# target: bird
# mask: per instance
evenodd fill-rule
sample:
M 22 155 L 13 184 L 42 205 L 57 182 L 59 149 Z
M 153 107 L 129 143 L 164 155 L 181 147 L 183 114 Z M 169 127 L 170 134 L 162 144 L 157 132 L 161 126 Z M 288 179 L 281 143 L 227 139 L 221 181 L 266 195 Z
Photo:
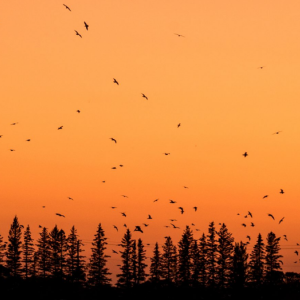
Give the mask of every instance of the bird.
M 282 131 L 276 131 L 278 132 L 274 132 L 273 135 L 276 134 L 278 134 Z
M 248 153 L 246 152 L 242 155 L 245 157 L 249 156 L 248 155 Z
M 147 219 L 152 219 L 151 214 L 150 216 L 149 214 Z
M 45 206 L 42 206 L 42 208 L 45 208 Z
M 176 228 L 180 229 L 180 228 L 171 223 L 171 224 L 175 230 Z
M 144 223 L 142 224 L 146 227 L 150 225 L 149 224 Z
M 117 143 L 116 139 L 112 138 L 109 138 L 116 143 Z
M 143 232 L 140 226 L 135 226 L 134 232 L 135 231 L 140 231 L 142 234 Z
M 269 217 L 270 215 L 271 219 L 272 217 L 274 221 L 275 220 L 274 216 L 272 214 L 268 214 Z
M 110 208 L 114 209 L 117 208 L 113 206 Z
M 118 230 L 117 226 L 113 225 L 114 228 L 118 231 Z
M 200 229 L 196 229 L 196 231 L 200 231 Z
M 258 68 L 258 69 L 262 69 L 266 66 L 261 66 L 259 67 Z
M 250 226 L 253 227 L 255 226 L 253 222 L 252 221 Z
M 4 135 L 0 135 L 0 139 L 2 136 Z
M 147 101 L 148 99 L 148 97 L 144 94 L 142 92 L 142 97 L 146 99 Z
M 116 169 L 116 167 L 112 167 L 111 169 Z
M 188 189 L 188 187 L 187 186 L 183 186 L 183 188 Z
M 102 183 L 105 183 L 105 181 L 102 181 Z
M 283 188 L 282 190 L 281 188 L 279 193 L 284 194 Z
M 152 202 L 156 202 L 160 199 L 156 199 Z
M 186 37 L 182 35 L 177 33 L 173 33 L 179 37 Z
M 57 130 L 62 130 L 63 128 L 63 126 L 61 126 L 57 128 L 59 129 Z
M 15 151 L 15 149 L 8 149 L 11 151 Z
M 119 85 L 118 81 L 114 78 L 113 79 L 113 83 L 117 83 L 115 84 Z
M 172 202 L 172 204 L 177 202 L 175 201 L 170 199 L 171 200 L 169 200 L 171 204 Z
M 61 217 L 65 217 L 65 216 L 59 213 L 56 213 L 56 215 Z
M 121 164 L 118 166 L 123 167 L 123 165 Z
M 249 210 L 248 213 L 248 214 L 252 219 L 252 214 Z
M 79 113 L 82 111 L 78 110 L 75 112 Z
M 76 32 L 76 36 L 77 35 L 82 38 L 81 34 L 78 33 L 78 31 L 74 30 Z
M 175 219 L 170 219 L 171 222 L 178 221 Z
M 295 250 L 294 254 L 295 252 L 298 257 L 298 253 L 299 254 L 297 250 Z
M 246 224 L 244 223 L 242 223 L 242 226 L 246 227 Z
M 170 153 L 162 153 L 165 155 L 170 155 Z
M 122 197 L 127 198 L 129 197 L 125 195 L 121 195 Z
M 178 129 L 181 125 L 181 123 L 178 123 L 177 126 Z
M 285 240 L 288 241 L 287 236 L 285 235 L 283 235 Z
M 84 21 L 84 25 L 86 29 L 87 31 L 88 29 L 89 25 L 85 22 Z
M 118 252 L 113 249 L 112 248 L 112 252 L 116 254 L 118 254 Z
M 123 226 L 126 228 L 127 228 L 127 224 L 126 226 L 125 222 Z
M 264 199 L 268 197 L 268 195 L 264 195 L 263 198 Z
M 195 212 L 197 211 L 197 207 L 196 206 L 192 208 L 196 211 Z
M 40 225 L 37 227 L 42 228 L 42 226 Z
M 250 242 L 251 238 L 249 235 L 245 236 L 249 239 Z
M 279 222 L 279 224 L 283 221 L 285 217 L 283 217 Z
M 122 216 L 126 217 L 126 215 L 123 211 L 122 214 L 121 212 Z
M 184 209 L 181 207 L 177 207 L 181 210 L 181 214 L 185 213 L 184 212 Z
M 28 142 L 32 140 L 30 139 L 25 140 Z
M 73 198 L 69 197 L 68 198 L 69 200 L 73 200 Z
M 17 122 L 15 122 L 10 125 L 15 125 L 19 123 Z
M 68 5 L 63 4 L 66 8 L 67 9 L 70 11 L 72 10 L 67 6 Z

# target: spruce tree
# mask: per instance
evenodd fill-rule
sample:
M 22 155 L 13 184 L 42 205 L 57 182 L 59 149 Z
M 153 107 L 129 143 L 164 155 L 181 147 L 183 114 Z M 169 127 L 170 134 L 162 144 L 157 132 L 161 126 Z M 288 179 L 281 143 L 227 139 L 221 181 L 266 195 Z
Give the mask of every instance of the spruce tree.
M 61 278 L 61 279 L 65 277 L 66 261 L 67 243 L 67 238 L 65 234 L 64 230 L 61 229 L 58 234 L 59 250 L 59 278 Z
M 136 240 L 132 240 L 131 255 L 131 259 L 130 263 L 132 271 L 132 282 L 134 286 L 137 284 L 137 278 L 138 268 L 137 255 L 137 251 Z
M 234 238 L 233 238 L 231 233 L 229 233 L 227 228 L 224 222 L 221 226 L 220 230 L 217 233 L 218 237 L 217 254 L 218 252 L 217 263 L 217 278 L 219 287 L 224 288 L 224 287 L 228 287 L 230 280 L 232 271 L 233 255 L 233 248 L 234 248 L 233 244 Z
M 207 247 L 206 236 L 203 232 L 203 234 L 199 241 L 199 247 L 198 245 L 199 251 L 199 281 L 201 286 L 205 286 L 207 282 Z
M 20 224 L 19 224 L 17 216 L 15 216 L 12 224 L 9 231 L 7 248 L 6 255 L 6 265 L 12 276 L 15 277 L 20 276 L 22 271 L 22 265 L 21 261 L 22 259 L 21 255 L 22 251 L 22 244 L 21 237 L 22 233 Z
M 0 265 L 4 266 L 2 265 L 4 265 L 4 260 L 5 254 L 6 244 L 3 240 L 3 238 L 0 234 Z
M 60 253 L 60 234 L 57 225 L 55 225 L 55 226 L 51 231 L 49 234 L 50 257 L 51 275 L 54 278 L 59 278 L 60 276 L 60 269 L 61 265 L 60 258 L 61 254 Z
M 122 260 L 121 270 L 121 274 L 117 274 L 118 279 L 117 284 L 119 286 L 123 286 L 127 288 L 131 287 L 132 285 L 133 276 L 132 263 L 132 243 L 133 243 L 130 230 L 128 228 L 121 241 L 120 245 L 123 249 L 124 250 L 120 251 Z
M 194 286 L 198 286 L 199 285 L 200 271 L 200 253 L 198 244 L 197 240 L 194 240 L 192 244 L 191 250 L 192 260 L 192 282 Z
M 30 226 L 28 225 L 24 233 L 23 251 L 23 265 L 24 265 L 23 269 L 24 275 L 26 279 L 31 275 L 32 266 L 34 262 L 34 253 L 35 251 L 33 246 L 33 240 L 31 236 Z
M 146 256 L 146 251 L 144 248 L 144 246 L 142 241 L 139 237 L 138 241 L 137 250 L 137 284 L 141 284 L 141 283 L 145 282 L 146 278 L 148 275 L 145 270 L 147 266 L 146 262 L 145 264 Z
M 213 287 L 216 285 L 217 279 L 217 249 L 216 232 L 214 224 L 212 221 L 209 225 L 209 232 L 207 238 L 206 244 L 207 250 L 207 282 L 209 286 Z
M 257 241 L 250 255 L 250 264 L 249 262 L 250 270 L 250 281 L 257 285 L 261 285 L 263 283 L 265 275 L 265 251 L 264 244 L 261 235 L 259 233 Z
M 235 243 L 234 249 L 233 262 L 232 283 L 233 287 L 236 288 L 243 288 L 245 285 L 247 280 L 248 268 L 248 256 L 246 246 L 243 242 L 239 242 L 241 243 Z
M 163 252 L 162 253 L 162 277 L 166 282 L 168 284 L 172 283 L 177 281 L 177 268 L 176 263 L 177 259 L 176 257 L 177 253 L 176 252 L 176 248 L 173 244 L 172 240 L 170 236 L 166 237 L 166 238 L 165 242 L 162 247 Z
M 156 285 L 159 283 L 162 278 L 162 261 L 161 252 L 160 254 L 158 243 L 156 242 L 153 253 L 153 255 L 150 259 L 151 262 L 150 267 L 150 281 Z
M 102 228 L 101 223 L 99 223 L 97 230 L 92 243 L 92 254 L 90 260 L 89 266 L 90 266 L 88 275 L 90 284 L 97 286 L 104 286 L 109 284 L 111 280 L 109 277 L 111 274 L 106 266 L 107 260 L 105 254 L 106 246 L 107 244 L 104 230 Z
M 85 266 L 84 256 L 80 254 L 85 250 L 82 249 L 83 243 L 78 238 L 77 242 L 76 253 L 75 264 L 75 268 L 73 278 L 74 281 L 77 282 L 84 283 L 85 281 L 86 276 L 85 271 L 86 267 Z M 110 274 L 109 272 L 108 275 Z
M 191 281 L 192 275 L 192 264 L 193 266 L 192 257 L 192 250 L 193 238 L 193 234 L 189 226 L 186 226 L 186 228 L 183 234 L 181 239 L 178 244 L 178 277 L 180 284 L 185 285 L 189 285 Z
M 46 227 L 43 227 L 41 233 L 40 231 L 40 236 L 38 240 L 37 241 L 37 250 L 36 254 L 37 262 L 37 266 L 38 274 L 39 274 L 44 278 L 48 277 L 51 271 L 51 256 L 50 239 L 48 231 Z
M 281 249 L 279 244 L 280 240 L 280 237 L 276 238 L 276 236 L 273 232 L 269 232 L 267 236 L 267 243 L 265 249 L 265 257 L 266 277 L 266 281 L 269 283 L 277 283 L 277 281 L 281 280 L 281 266 L 279 260 L 279 259 L 283 256 L 278 254 Z

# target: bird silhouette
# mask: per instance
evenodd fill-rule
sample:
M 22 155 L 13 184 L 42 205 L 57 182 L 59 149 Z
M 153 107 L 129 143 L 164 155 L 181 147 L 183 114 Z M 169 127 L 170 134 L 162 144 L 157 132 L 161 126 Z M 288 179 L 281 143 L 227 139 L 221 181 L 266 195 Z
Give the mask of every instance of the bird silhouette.
M 279 224 L 283 221 L 285 217 L 283 217 L 279 222 Z
M 181 123 L 178 123 L 177 126 L 178 129 L 181 125 Z
M 150 216 L 149 214 L 147 219 L 152 219 L 151 214 Z
M 263 198 L 264 199 L 268 197 L 268 195 L 264 195 Z
M 135 226 L 134 232 L 135 231 L 140 231 L 142 234 L 143 232 L 140 226 Z
M 181 214 L 185 213 L 184 212 L 184 209 L 181 207 L 177 207 L 181 210 Z
M 148 99 L 148 97 L 144 94 L 142 92 L 142 97 L 146 99 L 147 101 Z
M 297 250 L 294 252 L 298 257 L 298 253 L 299 254 Z
M 171 200 L 169 200 L 171 204 L 172 202 L 172 204 L 177 202 L 175 201 L 170 199 Z
M 113 225 L 114 228 L 118 231 L 118 230 L 117 226 Z
M 121 195 L 122 197 L 127 198 L 129 197 L 125 195 Z
M 117 208 L 113 206 L 110 208 L 114 209 Z
M 178 221 L 175 219 L 170 219 L 171 223 L 172 222 Z
M 73 200 L 73 198 L 69 197 L 68 198 L 69 200 Z
M 274 134 L 278 134 L 283 131 L 278 131 L 274 133 L 273 132 L 273 136 Z
M 118 254 L 118 252 L 113 249 L 112 248 L 112 252 L 116 254 Z
M 112 167 L 111 169 L 116 169 L 116 167 Z
M 122 214 L 121 212 L 122 216 L 126 217 L 126 215 L 123 211 Z
M 25 140 L 28 142 L 32 140 L 30 139 Z
M 183 186 L 183 188 L 188 189 L 188 187 L 187 186 Z
M 170 155 L 170 153 L 162 153 L 165 155 Z
M 116 139 L 112 138 L 109 138 L 116 143 L 117 143 Z
M 283 188 L 282 190 L 281 188 L 279 193 L 284 194 Z
M 249 235 L 248 235 L 245 237 L 249 239 L 250 242 L 251 238 Z
M 67 10 L 68 9 L 70 12 L 71 10 L 67 5 L 63 4 Z
M 172 225 L 174 229 L 181 229 L 175 225 L 171 223 L 171 225 Z
M 285 235 L 283 235 L 285 240 L 288 241 L 287 236 Z
M 113 83 L 117 83 L 115 84 L 119 85 L 118 81 L 114 78 L 113 79 Z
M 268 214 L 269 217 L 270 215 L 271 219 L 272 217 L 274 221 L 275 220 L 274 216 L 272 214 Z
M 197 207 L 196 206 L 192 208 L 196 211 L 195 212 L 197 211 Z
M 248 155 L 248 153 L 246 152 L 242 155 L 245 157 L 249 156 Z
M 65 216 L 59 213 L 56 213 L 56 215 L 61 217 L 65 217 Z
M 242 226 L 246 227 L 246 224 L 244 223 L 242 223 Z
M 252 221 L 250 226 L 253 227 L 255 226 L 253 222 Z
M 123 167 L 123 165 L 121 164 L 118 166 Z
M 173 33 L 179 37 L 186 37 L 182 35 L 177 33 Z
M 77 35 L 82 38 L 81 34 L 78 33 L 78 31 L 74 30 L 76 34 Z
M 147 227 L 149 226 L 149 224 L 143 223 L 144 226 Z
M 152 202 L 156 202 L 160 199 L 156 199 Z
M 15 125 L 19 123 L 17 122 L 15 122 L 10 125 Z
M 249 210 L 248 213 L 248 214 L 252 219 L 252 214 Z
M 57 130 L 62 130 L 63 128 L 63 126 L 61 126 L 57 128 L 59 129 Z
M 79 113 L 82 111 L 78 110 L 75 112 Z
M 259 67 L 258 68 L 258 69 L 262 69 L 266 66 L 261 66 Z
M 89 25 L 85 22 L 84 21 L 84 25 L 86 29 L 87 31 L 88 29 Z

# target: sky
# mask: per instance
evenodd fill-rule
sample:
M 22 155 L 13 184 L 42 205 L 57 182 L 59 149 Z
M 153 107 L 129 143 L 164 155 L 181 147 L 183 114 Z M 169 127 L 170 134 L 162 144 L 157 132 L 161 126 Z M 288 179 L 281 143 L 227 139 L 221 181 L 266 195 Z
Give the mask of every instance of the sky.
M 170 235 L 175 243 L 179 241 L 186 225 L 191 226 L 195 239 L 207 233 L 209 222 L 225 223 L 237 242 L 251 240 L 247 250 L 251 251 L 259 233 L 265 238 L 271 230 L 281 238 L 284 271 L 299 272 L 300 262 L 294 251 L 298 249 L 299 207 L 300 187 L 299 183 L 300 79 L 298 72 L 300 68 L 300 1 L 186 0 L 164 0 L 62 1 L 12 0 L 0 2 L 1 68 L 0 113 L 0 233 L 6 240 L 9 228 L 15 215 L 25 227 L 28 223 L 36 240 L 40 234 L 39 225 L 52 229 L 56 225 L 68 234 L 74 224 L 85 244 L 85 255 L 89 258 L 91 242 L 100 222 L 107 237 L 108 268 L 115 274 L 119 272 L 120 256 L 112 253 L 112 249 L 117 249 L 128 225 L 134 239 L 142 238 L 149 258 L 157 241 L 161 247 L 165 236 Z M 172 228 L 170 219 L 174 219 L 180 230 Z M 143 228 L 144 233 L 132 231 L 138 225 Z M 249 210 L 254 218 L 246 217 Z M 87 31 L 84 26 L 84 21 L 89 25 Z M 184 207 L 183 215 L 178 207 Z M 63 4 L 70 6 L 70 12 Z M 170 198 L 177 203 L 170 204 Z M 113 82 L 114 77 L 120 85 Z

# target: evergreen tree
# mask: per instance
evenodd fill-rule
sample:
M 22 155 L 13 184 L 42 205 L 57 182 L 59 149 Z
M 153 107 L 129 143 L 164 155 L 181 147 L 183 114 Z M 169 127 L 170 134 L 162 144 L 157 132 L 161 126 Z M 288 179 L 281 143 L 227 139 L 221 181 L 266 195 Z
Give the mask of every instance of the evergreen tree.
M 139 284 L 143 283 L 148 275 L 149 274 L 146 274 L 145 270 L 147 266 L 146 262 L 145 264 L 146 256 L 146 254 L 145 256 L 146 251 L 144 248 L 144 246 L 142 241 L 139 237 L 138 241 L 137 250 L 137 284 Z
M 199 284 L 200 272 L 200 254 L 199 247 L 197 241 L 198 240 L 194 240 L 192 244 L 191 250 L 192 260 L 192 282 L 194 286 L 197 286 Z
M 207 247 L 206 236 L 203 232 L 203 234 L 199 241 L 199 281 L 202 286 L 205 286 L 207 282 Z
M 156 243 L 154 249 L 153 253 L 153 257 L 150 258 L 151 263 L 150 266 L 150 281 L 155 284 L 158 284 L 162 278 L 162 261 L 161 252 L 160 254 L 158 243 Z
M 207 237 L 206 245 L 207 251 L 207 282 L 209 286 L 213 287 L 216 285 L 217 279 L 217 249 L 216 232 L 214 224 L 212 221 L 209 225 L 209 233 Z
M 60 278 L 64 278 L 65 277 L 66 261 L 67 243 L 67 239 L 64 230 L 61 229 L 58 234 L 59 253 L 59 276 Z
M 233 262 L 232 283 L 235 288 L 241 288 L 245 286 L 247 279 L 248 268 L 248 264 L 247 259 L 248 261 L 248 256 L 246 246 L 243 242 L 239 242 L 241 243 L 235 243 L 234 249 Z
M 37 258 L 37 269 L 39 274 L 44 278 L 48 277 L 51 271 L 51 257 L 50 239 L 48 231 L 46 227 L 43 227 L 38 240 L 37 241 L 37 250 L 35 258 Z
M 266 278 L 267 282 L 272 283 L 276 283 L 281 279 L 280 277 L 281 273 L 280 270 L 282 269 L 279 260 L 279 259 L 283 256 L 278 254 L 281 249 L 279 244 L 280 240 L 280 237 L 276 238 L 276 236 L 273 232 L 269 232 L 267 236 L 267 243 L 265 249 L 265 260 L 266 274 Z
M 106 266 L 107 262 L 106 258 L 105 253 L 107 242 L 106 243 L 107 237 L 106 239 L 104 231 L 102 228 L 101 223 L 99 223 L 97 230 L 92 243 L 92 254 L 90 260 L 89 277 L 89 281 L 92 285 L 97 286 L 101 286 L 108 285 L 111 280 L 108 276 L 111 274 Z
M 220 229 L 217 233 L 218 237 L 219 236 L 218 240 L 217 251 L 218 255 L 217 260 L 217 275 L 218 283 L 221 288 L 228 287 L 231 276 L 232 271 L 233 255 L 233 248 L 234 248 L 233 244 L 234 238 L 233 238 L 231 233 L 229 233 L 227 228 L 225 224 L 223 223 Z
M 162 256 L 162 278 L 169 284 L 176 281 L 177 280 L 176 275 L 177 277 L 176 270 L 177 272 L 176 259 L 177 252 L 176 254 L 176 248 L 173 244 L 172 240 L 170 236 L 167 236 L 164 244 L 162 247 L 163 251 Z
M 137 284 L 137 276 L 138 270 L 137 253 L 136 240 L 132 240 L 131 246 L 131 259 L 130 263 L 132 271 L 132 282 L 134 286 Z
M 82 246 L 84 246 L 81 241 L 81 240 L 78 239 L 77 242 L 76 252 L 75 267 L 73 278 L 74 281 L 83 283 L 85 280 L 86 275 L 85 272 L 85 265 L 84 256 L 80 254 L 84 251 L 82 248 Z M 106 274 L 109 275 L 110 273 Z
M 20 224 L 19 224 L 17 216 L 15 216 L 15 217 L 9 231 L 8 240 L 8 242 L 6 254 L 6 264 L 8 269 L 13 277 L 17 277 L 17 276 L 21 275 L 21 269 L 22 265 L 21 261 L 22 245 L 21 237 L 22 233 Z
M 186 226 L 186 228 L 178 245 L 178 278 L 180 283 L 184 285 L 189 285 L 191 281 L 192 275 L 192 264 L 193 266 L 192 257 L 192 250 L 193 238 L 193 234 L 189 226 Z
M 51 275 L 54 279 L 60 277 L 60 269 L 61 265 L 60 258 L 60 232 L 56 224 L 55 226 L 49 234 L 50 257 Z
M 26 280 L 28 278 L 31 272 L 33 263 L 34 261 L 34 253 L 33 240 L 31 236 L 30 226 L 28 225 L 24 233 L 23 252 L 23 261 L 24 265 L 23 270 Z
M 36 250 L 33 254 L 33 261 L 31 265 L 31 267 L 29 271 L 31 275 L 32 278 L 34 278 L 38 276 L 38 270 L 39 256 L 37 251 Z
M 4 260 L 5 254 L 6 244 L 3 240 L 3 238 L 0 234 L 0 265 L 3 265 L 4 264 Z
M 131 237 L 131 233 L 129 229 L 127 229 L 125 234 L 121 241 L 121 246 L 124 250 L 120 251 L 122 260 L 121 273 L 117 274 L 118 280 L 117 285 L 119 286 L 123 286 L 127 288 L 131 287 L 132 285 L 133 276 L 132 263 L 132 244 L 133 242 Z
M 259 233 L 257 241 L 250 255 L 250 276 L 251 282 L 256 283 L 254 284 L 258 285 L 262 284 L 264 279 L 265 273 L 265 251 L 264 244 L 261 235 Z

